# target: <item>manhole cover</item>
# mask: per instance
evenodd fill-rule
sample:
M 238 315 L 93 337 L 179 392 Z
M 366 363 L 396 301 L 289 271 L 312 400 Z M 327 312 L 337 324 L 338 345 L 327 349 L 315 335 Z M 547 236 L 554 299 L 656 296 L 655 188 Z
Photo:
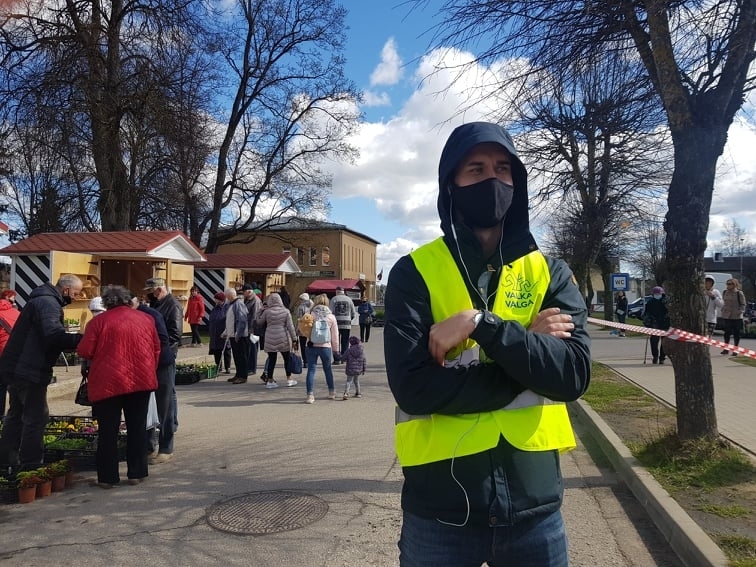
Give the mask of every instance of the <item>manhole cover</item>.
M 217 503 L 210 508 L 207 515 L 209 525 L 215 529 L 225 532 L 244 535 L 267 534 L 293 530 L 310 524 L 320 519 L 327 513 L 328 507 L 327 503 L 313 495 L 284 491 L 266 491 L 250 493 L 230 498 Z

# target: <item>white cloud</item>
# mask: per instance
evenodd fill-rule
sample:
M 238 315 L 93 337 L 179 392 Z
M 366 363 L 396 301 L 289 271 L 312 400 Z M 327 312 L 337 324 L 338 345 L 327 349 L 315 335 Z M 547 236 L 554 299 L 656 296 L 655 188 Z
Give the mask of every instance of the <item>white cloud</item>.
M 391 106 L 391 101 L 389 95 L 385 92 L 380 92 L 380 93 L 368 90 L 363 92 L 363 105 L 372 107 L 385 106 Z
M 466 64 L 473 61 L 473 54 L 453 49 L 439 49 L 427 54 L 419 60 L 412 76 L 417 87 L 393 116 L 383 121 L 364 123 L 351 141 L 361 152 L 356 164 L 333 164 L 333 197 L 338 198 L 362 197 L 372 200 L 383 221 L 399 226 L 404 232 L 377 248 L 377 269 L 384 268 L 383 284 L 392 266 L 400 257 L 441 234 L 436 204 L 438 187 L 437 176 L 438 161 L 443 145 L 454 127 L 460 124 L 486 118 L 509 107 L 506 94 L 500 91 L 502 69 L 525 64 L 521 61 L 500 61 L 490 67 Z M 731 127 L 728 142 L 718 168 L 709 235 L 710 248 L 722 237 L 719 233 L 725 220 L 737 220 L 739 225 L 750 232 L 751 240 L 756 242 L 756 210 L 753 199 L 756 187 L 756 161 L 752 157 L 756 141 L 756 127 L 752 117 L 756 96 L 752 96 L 737 121 Z M 547 222 L 544 215 L 537 216 L 534 211 L 531 220 L 533 231 L 538 233 Z M 384 63 L 395 48 L 391 39 L 384 48 Z
M 481 119 L 497 109 L 499 98 L 494 73 L 487 68 L 463 65 L 474 60 L 470 53 L 451 49 L 433 51 L 420 59 L 412 79 L 419 85 L 397 113 L 385 122 L 365 122 L 351 141 L 360 150 L 360 157 L 355 164 L 332 164 L 334 198 L 364 197 L 373 200 L 378 211 L 384 219 L 398 224 L 404 231 L 399 237 L 378 247 L 377 269 L 385 265 L 384 282 L 390 268 L 399 257 L 441 234 L 436 202 L 438 189 L 437 174 L 438 160 L 444 144 L 452 130 L 460 124 Z M 480 96 L 480 86 L 489 99 L 462 111 L 472 104 L 472 95 Z
M 371 86 L 382 85 L 395 85 L 401 79 L 402 73 L 402 61 L 398 53 L 396 43 L 393 37 L 387 40 L 382 49 L 381 54 L 381 61 L 374 70 L 370 77 L 370 82 Z
M 730 128 L 725 149 L 719 160 L 711 209 L 707 255 L 719 250 L 717 245 L 723 236 L 722 231 L 725 222 L 732 223 L 733 219 L 744 230 L 752 243 L 756 242 L 756 209 L 754 197 L 756 193 L 756 161 L 753 156 L 756 145 L 756 125 L 746 119 L 748 112 L 741 112 Z

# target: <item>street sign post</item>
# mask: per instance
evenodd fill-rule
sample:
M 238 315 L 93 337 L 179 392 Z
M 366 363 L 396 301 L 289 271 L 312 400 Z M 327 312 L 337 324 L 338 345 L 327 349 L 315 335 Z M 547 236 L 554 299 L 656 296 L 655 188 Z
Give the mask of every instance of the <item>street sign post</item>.
M 610 275 L 611 281 L 611 290 L 614 291 L 625 291 L 625 292 L 629 290 L 629 274 L 625 273 L 615 273 Z

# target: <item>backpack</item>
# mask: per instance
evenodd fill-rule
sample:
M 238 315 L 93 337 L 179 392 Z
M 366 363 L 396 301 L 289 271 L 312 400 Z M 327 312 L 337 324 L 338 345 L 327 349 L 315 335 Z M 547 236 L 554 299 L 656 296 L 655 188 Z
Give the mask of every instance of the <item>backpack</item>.
M 314 320 L 310 335 L 310 341 L 315 344 L 329 343 L 331 339 L 330 331 L 327 319 L 325 317 Z
M 298 331 L 300 335 L 306 337 L 310 337 L 313 328 L 314 320 L 314 316 L 310 313 L 305 313 L 299 318 L 297 323 Z

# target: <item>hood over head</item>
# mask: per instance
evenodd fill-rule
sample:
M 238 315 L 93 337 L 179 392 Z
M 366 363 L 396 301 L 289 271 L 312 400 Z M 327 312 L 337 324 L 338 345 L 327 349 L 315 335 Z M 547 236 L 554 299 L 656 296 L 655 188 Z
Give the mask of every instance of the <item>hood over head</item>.
M 268 307 L 283 306 L 283 301 L 278 293 L 271 293 L 266 299 Z
M 319 316 L 324 317 L 331 313 L 330 307 L 322 305 L 315 305 L 311 310 L 311 312 L 316 319 Z
M 512 174 L 514 190 L 513 201 L 503 222 L 504 226 L 503 242 L 528 236 L 532 242 L 529 229 L 527 174 L 523 165 L 518 156 L 510 134 L 502 127 L 496 124 L 487 122 L 473 122 L 457 127 L 448 138 L 441 155 L 439 165 L 439 192 L 437 204 L 442 228 L 445 235 L 451 235 L 450 190 L 456 170 L 463 158 L 478 144 L 489 142 L 498 143 L 510 154 L 512 162 Z

